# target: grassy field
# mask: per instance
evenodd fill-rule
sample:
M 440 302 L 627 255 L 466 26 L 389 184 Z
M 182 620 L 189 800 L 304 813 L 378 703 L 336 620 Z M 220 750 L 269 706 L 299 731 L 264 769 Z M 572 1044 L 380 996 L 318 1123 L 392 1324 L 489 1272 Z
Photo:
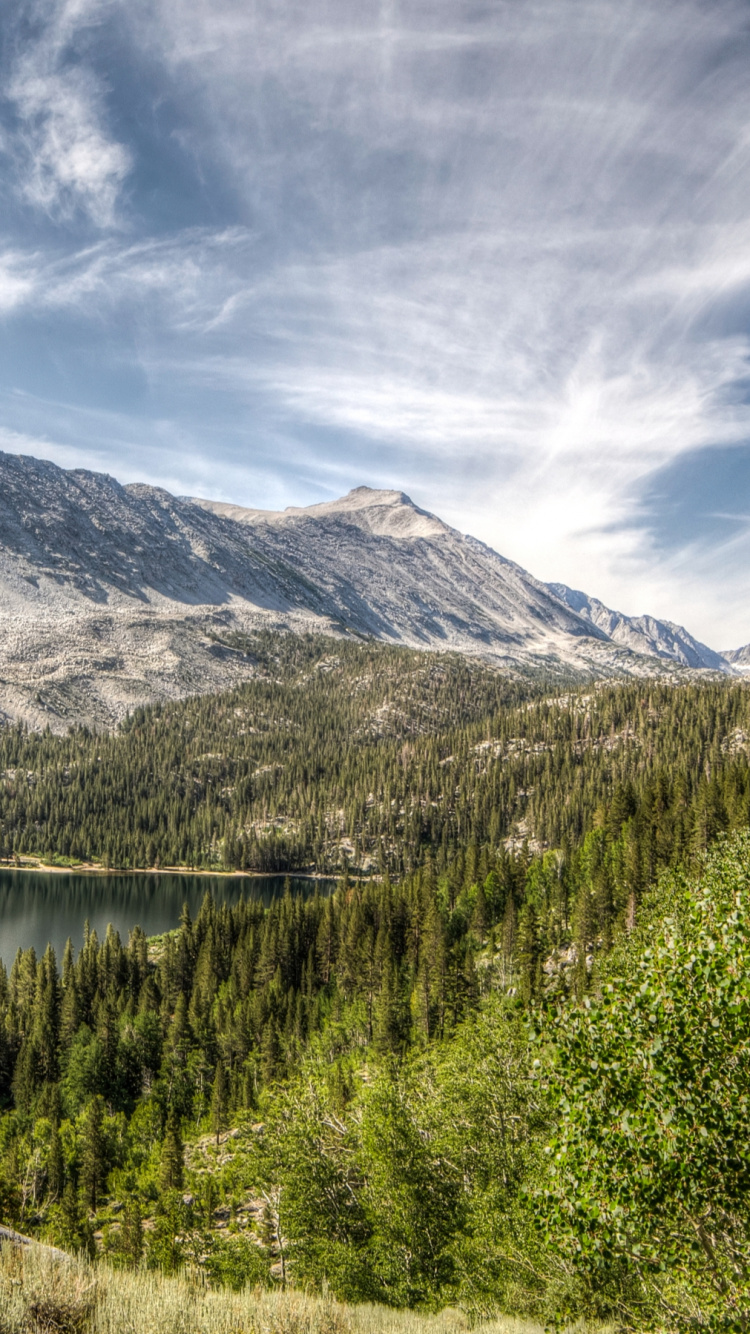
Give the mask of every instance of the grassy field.
M 164 1278 L 153 1272 L 119 1272 L 101 1264 L 94 1266 L 73 1258 L 60 1261 L 38 1248 L 17 1248 L 7 1245 L 0 1247 L 0 1334 L 461 1334 L 470 1327 L 462 1313 L 445 1311 L 435 1317 L 371 1306 L 346 1307 L 330 1300 L 292 1292 L 282 1293 L 210 1291 L 185 1279 Z M 512 1319 L 499 1319 L 481 1325 L 483 1334 L 543 1334 L 540 1325 Z M 586 1334 L 587 1327 L 579 1325 L 577 1334 Z M 600 1326 L 597 1334 L 607 1334 Z

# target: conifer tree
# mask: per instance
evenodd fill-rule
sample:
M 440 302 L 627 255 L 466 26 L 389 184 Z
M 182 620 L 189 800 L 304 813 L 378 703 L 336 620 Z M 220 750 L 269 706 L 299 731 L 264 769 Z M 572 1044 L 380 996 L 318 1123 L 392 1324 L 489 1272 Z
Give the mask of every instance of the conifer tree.
M 376 1050 L 384 1053 L 397 1051 L 402 1043 L 401 1020 L 401 1010 L 397 969 L 391 955 L 387 956 L 382 966 L 380 986 L 375 1002 L 373 1020 L 373 1039 Z
M 227 1111 L 227 1099 L 226 1076 L 223 1062 L 218 1060 L 213 1083 L 210 1113 L 211 1128 L 216 1137 L 216 1142 L 218 1146 L 221 1132 L 225 1127 Z
M 82 1252 L 91 1258 L 95 1257 L 96 1249 L 92 1226 L 82 1210 L 79 1195 L 72 1180 L 68 1180 L 63 1191 L 59 1217 L 59 1239 L 65 1248 L 77 1252 Z
M 61 1198 L 65 1185 L 65 1166 L 59 1130 L 55 1126 L 50 1143 L 47 1161 L 47 1182 L 49 1197 L 53 1202 Z
M 501 954 L 503 963 L 504 977 L 510 979 L 513 972 L 513 964 L 516 954 L 517 928 L 517 911 L 512 890 L 507 897 L 502 921 L 501 934 Z
M 106 1165 L 104 1149 L 103 1128 L 104 1104 L 100 1094 L 91 1099 L 85 1114 L 82 1130 L 80 1188 L 82 1201 L 90 1213 L 95 1214 L 106 1177 Z
M 281 1047 L 277 1023 L 272 1016 L 264 1027 L 261 1040 L 260 1062 L 262 1079 L 265 1084 L 269 1084 L 278 1073 L 281 1059 Z
M 539 994 L 541 987 L 541 946 L 538 916 L 533 903 L 527 902 L 522 907 L 518 920 L 517 954 L 519 978 L 519 992 L 523 1001 L 527 1003 Z
M 167 1118 L 161 1156 L 160 1177 L 162 1187 L 165 1191 L 182 1189 L 184 1174 L 184 1151 L 179 1122 L 175 1111 L 171 1109 Z
M 488 917 L 488 910 L 484 887 L 481 882 L 477 887 L 471 923 L 472 929 L 476 936 L 480 946 L 485 945 Z
M 143 1254 L 143 1227 L 141 1207 L 137 1196 L 133 1194 L 127 1198 L 124 1208 L 121 1237 L 121 1249 L 130 1267 L 135 1268 L 140 1264 Z

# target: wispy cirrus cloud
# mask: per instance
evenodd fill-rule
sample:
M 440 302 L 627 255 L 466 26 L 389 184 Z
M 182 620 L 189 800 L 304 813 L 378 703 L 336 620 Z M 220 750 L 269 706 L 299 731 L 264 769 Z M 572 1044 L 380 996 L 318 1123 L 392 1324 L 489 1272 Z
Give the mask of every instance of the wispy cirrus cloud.
M 543 576 L 579 584 L 626 610 L 672 615 L 717 644 L 750 638 L 743 522 L 749 505 L 706 500 L 710 488 L 693 483 L 670 511 L 669 496 L 687 474 L 709 478 L 726 452 L 750 457 L 750 196 L 750 33 L 745 0 L 497 0 L 389 0 L 368 10 L 344 0 L 48 0 L 16 47 L 9 79 L 15 110 L 3 128 L 5 154 L 21 169 L 15 184 L 31 210 L 54 224 L 42 238 L 11 230 L 0 258 L 0 315 L 15 338 L 1 400 L 8 427 L 112 459 L 111 471 L 136 467 L 184 492 L 199 485 L 253 504 L 306 503 L 359 483 L 396 485 Z M 128 229 L 114 228 L 126 185 Z M 740 467 L 732 486 L 742 494 L 750 474 Z
M 131 165 L 130 151 L 108 133 L 101 81 L 79 56 L 76 46 L 82 35 L 100 20 L 108 0 L 43 0 L 29 10 L 22 40 L 18 43 L 5 93 L 17 116 L 15 148 L 20 169 L 19 187 L 28 203 L 55 216 L 69 217 L 80 209 L 97 227 L 110 227 L 115 223 L 118 197 Z

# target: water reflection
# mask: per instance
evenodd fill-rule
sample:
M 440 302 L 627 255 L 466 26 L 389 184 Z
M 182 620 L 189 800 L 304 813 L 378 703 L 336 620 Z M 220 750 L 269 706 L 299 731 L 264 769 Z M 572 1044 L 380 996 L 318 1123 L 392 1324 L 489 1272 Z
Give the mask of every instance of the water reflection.
M 212 877 L 186 874 L 85 874 L 0 870 L 0 957 L 8 968 L 18 949 L 33 946 L 40 955 L 51 942 L 60 960 L 67 937 L 71 937 L 76 950 L 81 947 L 85 920 L 102 939 L 110 922 L 120 933 L 124 944 L 132 927 L 139 925 L 147 935 L 155 935 L 177 926 L 183 904 L 187 902 L 191 915 L 195 916 L 207 891 L 219 902 L 236 903 L 243 897 L 262 900 L 266 906 L 284 891 L 284 877 Z M 334 882 L 291 877 L 292 892 L 308 895 L 315 892 L 316 882 L 322 894 L 329 892 Z

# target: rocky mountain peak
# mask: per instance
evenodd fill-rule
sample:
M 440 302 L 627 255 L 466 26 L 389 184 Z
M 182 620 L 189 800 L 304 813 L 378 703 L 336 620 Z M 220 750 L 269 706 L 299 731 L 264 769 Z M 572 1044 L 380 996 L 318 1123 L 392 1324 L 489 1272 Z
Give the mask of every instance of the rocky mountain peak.
M 354 489 L 340 499 L 312 506 L 295 512 L 316 519 L 337 518 L 350 522 L 374 535 L 403 539 L 443 536 L 452 531 L 438 518 L 417 506 L 405 493 L 393 490 L 379 490 L 363 486 Z
M 339 499 L 273 512 L 175 496 L 147 484 L 120 485 L 115 479 L 83 470 L 66 471 L 46 462 L 0 453 L 0 600 L 4 630 L 0 642 L 0 713 L 61 731 L 80 720 L 106 727 L 139 702 L 223 689 L 252 673 L 252 658 L 242 646 L 259 629 L 364 636 L 427 650 L 449 650 L 483 657 L 510 671 L 603 675 L 671 671 L 684 667 L 731 671 L 746 669 L 744 660 L 732 666 L 677 626 L 648 617 L 628 618 L 562 585 L 547 586 L 479 541 L 457 532 L 400 491 L 358 487 Z
M 359 486 L 340 498 L 303 507 L 291 506 L 282 511 L 272 511 L 244 508 L 219 502 L 195 498 L 192 502 L 200 507 L 238 522 L 253 525 L 265 524 L 282 525 L 302 521 L 347 523 L 373 535 L 402 539 L 430 538 L 455 533 L 437 517 L 417 506 L 404 492 Z

